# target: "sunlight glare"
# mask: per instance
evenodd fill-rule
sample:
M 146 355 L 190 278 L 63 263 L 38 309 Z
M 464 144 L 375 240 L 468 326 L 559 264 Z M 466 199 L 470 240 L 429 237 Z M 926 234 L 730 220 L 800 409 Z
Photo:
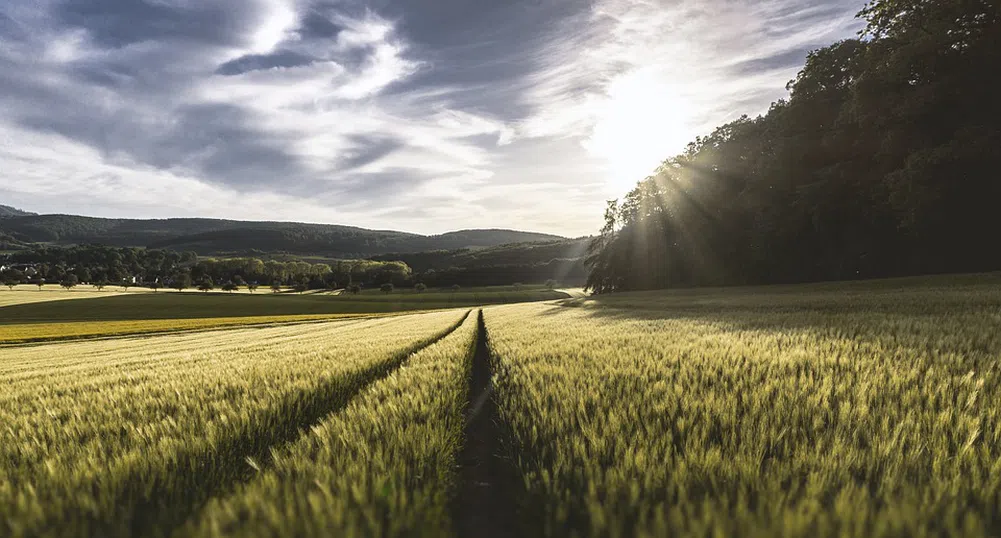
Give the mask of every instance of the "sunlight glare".
M 583 143 L 587 152 L 607 162 L 607 185 L 612 195 L 621 196 L 654 171 L 658 165 L 666 159 L 681 152 L 693 136 L 691 125 L 691 109 L 679 86 L 669 82 L 654 69 L 638 69 L 617 78 L 608 87 L 608 97 L 598 113 L 598 118 L 591 137 Z

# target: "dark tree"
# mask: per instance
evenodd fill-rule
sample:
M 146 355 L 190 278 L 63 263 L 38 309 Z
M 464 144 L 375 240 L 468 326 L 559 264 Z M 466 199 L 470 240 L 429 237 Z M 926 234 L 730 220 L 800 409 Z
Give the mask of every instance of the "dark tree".
M 385 283 L 380 286 L 380 289 L 383 293 L 388 294 L 392 293 L 394 289 L 394 287 L 392 283 Z
M 252 281 L 248 283 L 247 282 L 246 286 L 248 290 L 252 293 L 254 293 L 258 287 L 259 287 L 257 282 L 256 281 Z
M 337 290 L 338 284 L 335 278 L 335 273 L 331 272 L 324 276 L 323 280 L 324 282 L 324 288 L 329 291 Z
M 1001 270 L 1001 249 L 985 247 L 982 238 L 1001 232 L 995 215 L 1001 187 L 996 175 L 1001 166 L 1001 45 L 1001 14 L 995 1 L 917 0 L 874 0 L 859 13 L 867 24 L 860 39 L 842 41 L 810 53 L 802 70 L 788 86 L 789 98 L 776 102 L 762 117 L 737 119 L 696 140 L 681 154 L 670 158 L 619 201 L 609 202 L 602 231 L 589 245 L 586 261 L 590 271 L 586 287 L 598 293 L 671 287 L 760 284 L 887 277 L 933 273 Z
M 273 293 L 277 293 L 281 292 L 282 288 L 281 283 L 276 280 L 272 282 L 270 288 Z
M 361 292 L 361 288 L 360 286 L 356 284 L 352 284 L 347 288 L 350 293 L 356 295 L 360 293 Z
M 416 283 L 414 287 L 415 292 L 419 294 L 425 292 L 427 288 L 427 286 L 423 283 Z
M 198 290 L 206 292 L 213 290 L 215 286 L 213 281 L 209 278 L 205 278 L 200 282 L 198 286 Z
M 66 269 L 64 264 L 61 263 L 56 265 L 49 267 L 48 271 L 44 273 L 46 279 L 51 282 L 61 282 L 65 278 L 66 274 Z
M 189 271 L 179 271 L 172 276 L 171 281 L 171 287 L 180 292 L 192 286 L 192 279 Z
M 221 289 L 230 293 L 239 289 L 239 286 L 235 282 L 231 281 L 227 281 L 222 285 Z
M 122 281 L 125 277 L 124 272 L 120 265 L 112 265 L 108 267 L 107 274 L 107 279 L 111 282 L 118 282 Z
M 79 283 L 78 277 L 74 274 L 68 274 L 61 282 L 60 280 L 60 285 L 68 291 Z
M 3 284 L 13 291 L 13 288 L 22 282 L 25 277 L 24 273 L 15 269 L 9 269 L 2 274 Z

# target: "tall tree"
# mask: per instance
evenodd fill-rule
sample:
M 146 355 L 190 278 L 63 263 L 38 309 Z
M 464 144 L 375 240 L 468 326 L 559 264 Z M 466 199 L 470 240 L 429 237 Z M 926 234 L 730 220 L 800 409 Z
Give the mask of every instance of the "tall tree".
M 1001 249 L 985 248 L 981 238 L 1000 232 L 995 205 L 1001 197 L 1001 150 L 1001 15 L 998 0 L 875 0 L 858 13 L 867 23 L 858 39 L 845 40 L 810 53 L 802 70 L 788 86 L 789 98 L 774 103 L 767 114 L 755 118 L 741 117 L 694 141 L 682 154 L 669 159 L 621 200 L 608 203 L 603 230 L 590 244 L 585 262 L 591 270 L 586 287 L 597 292 L 679 286 L 788 282 L 890 276 L 933 272 L 1001 269 Z

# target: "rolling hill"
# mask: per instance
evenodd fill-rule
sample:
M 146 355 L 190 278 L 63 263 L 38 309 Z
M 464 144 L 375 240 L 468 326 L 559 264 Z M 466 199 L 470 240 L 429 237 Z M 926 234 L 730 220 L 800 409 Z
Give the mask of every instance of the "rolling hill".
M 0 205 L 0 219 L 28 216 L 33 216 L 37 214 L 28 212 L 9 206 L 4 205 Z
M 365 257 L 394 252 L 414 252 L 436 250 L 477 249 L 512 243 L 561 240 L 559 236 L 537 233 L 496 229 L 455 231 L 439 235 L 424 235 L 388 230 L 372 230 L 350 226 L 284 222 L 261 222 L 188 218 L 166 219 L 113 219 L 67 215 L 11 214 L 0 221 L 0 233 L 21 242 L 63 245 L 96 243 L 105 245 L 162 248 L 181 251 L 191 250 L 201 255 L 237 254 L 257 252 L 338 257 Z M 4 212 L 23 212 L 2 206 Z
M 477 249 L 433 250 L 405 253 L 392 253 L 373 256 L 372 260 L 383 261 L 403 261 L 416 271 L 421 272 L 430 270 L 441 271 L 456 267 L 468 268 L 505 266 L 547 263 L 560 260 L 577 260 L 584 256 L 590 238 L 577 238 L 517 243 L 511 243 Z

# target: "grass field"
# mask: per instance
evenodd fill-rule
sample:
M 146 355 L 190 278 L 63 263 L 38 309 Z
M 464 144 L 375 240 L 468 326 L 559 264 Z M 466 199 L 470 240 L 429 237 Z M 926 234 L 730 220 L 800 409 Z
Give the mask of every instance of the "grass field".
M 509 305 L 364 319 L 0 348 L 0 536 L 502 536 L 609 537 L 615 536 L 978 537 L 1001 536 L 1001 283 L 994 274 L 817 285 L 637 293 Z

